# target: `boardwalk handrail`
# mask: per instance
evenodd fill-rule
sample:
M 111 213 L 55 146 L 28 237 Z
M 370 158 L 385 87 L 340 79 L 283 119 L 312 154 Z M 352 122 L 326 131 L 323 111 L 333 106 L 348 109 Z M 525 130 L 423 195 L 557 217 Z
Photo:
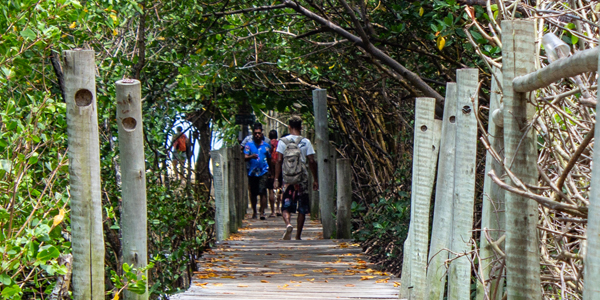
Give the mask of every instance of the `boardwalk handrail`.
M 569 57 L 560 59 L 537 71 L 518 77 L 513 80 L 513 87 L 514 91 L 523 93 L 532 91 L 541 88 L 543 88 L 563 78 L 572 77 L 583 73 L 597 71 L 598 67 L 598 56 L 600 52 L 600 47 L 594 48 L 579 52 Z

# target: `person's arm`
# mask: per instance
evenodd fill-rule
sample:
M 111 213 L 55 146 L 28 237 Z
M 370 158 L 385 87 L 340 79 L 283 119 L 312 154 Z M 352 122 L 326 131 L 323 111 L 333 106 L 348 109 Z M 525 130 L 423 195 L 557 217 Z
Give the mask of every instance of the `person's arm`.
M 244 149 L 245 159 L 247 161 L 251 159 L 254 159 L 258 158 L 258 154 L 250 154 L 250 150 L 249 147 L 245 147 Z
M 314 159 L 314 155 L 307 155 L 308 165 L 309 163 L 309 169 L 310 169 L 313 176 L 313 190 L 317 191 L 319 188 L 318 180 L 317 163 Z
M 277 160 L 275 164 L 275 171 L 274 184 L 274 188 L 276 189 L 282 186 L 282 183 L 279 182 L 279 180 L 281 172 L 282 163 L 283 159 L 283 155 L 278 154 L 277 156 Z

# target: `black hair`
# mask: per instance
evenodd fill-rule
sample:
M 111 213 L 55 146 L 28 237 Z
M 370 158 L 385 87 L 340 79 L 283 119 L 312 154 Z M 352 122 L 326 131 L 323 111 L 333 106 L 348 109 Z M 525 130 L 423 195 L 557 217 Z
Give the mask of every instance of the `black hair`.
M 288 125 L 292 128 L 294 129 L 301 130 L 302 123 L 302 119 L 299 116 L 295 115 L 291 117 L 290 117 L 288 121 Z
M 276 130 L 271 130 L 268 135 L 268 138 L 271 139 L 277 139 L 277 135 L 278 135 Z
M 263 128 L 261 123 L 259 122 L 257 122 L 253 124 L 253 130 L 256 129 L 260 129 L 262 130 Z
M 182 126 L 179 126 L 176 128 L 178 132 L 181 132 L 182 130 Z

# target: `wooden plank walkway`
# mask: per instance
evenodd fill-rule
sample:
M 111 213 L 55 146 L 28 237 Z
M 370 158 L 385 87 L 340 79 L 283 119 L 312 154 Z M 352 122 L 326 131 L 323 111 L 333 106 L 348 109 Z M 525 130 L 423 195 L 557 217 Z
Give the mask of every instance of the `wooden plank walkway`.
M 187 292 L 173 296 L 171 299 L 187 300 L 204 299 L 263 299 L 267 300 L 292 299 L 398 299 L 399 278 L 372 269 L 372 265 L 368 263 L 360 248 L 349 240 L 323 240 L 321 223 L 308 220 L 305 225 L 301 241 L 285 241 L 281 239 L 285 227 L 281 217 L 264 220 L 248 220 L 248 214 L 242 229 L 229 240 L 221 243 L 199 261 L 201 271 L 196 274 L 190 288 Z M 295 225 L 295 215 L 291 224 Z

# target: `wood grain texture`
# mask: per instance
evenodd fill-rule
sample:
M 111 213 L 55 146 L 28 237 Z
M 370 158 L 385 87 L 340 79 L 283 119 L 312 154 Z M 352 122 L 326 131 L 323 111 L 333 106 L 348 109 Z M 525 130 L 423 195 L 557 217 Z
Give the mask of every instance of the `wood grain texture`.
M 538 185 L 537 154 L 535 131 L 528 125 L 534 113 L 534 107 L 528 103 L 529 94 L 518 93 L 513 90 L 513 80 L 516 76 L 528 74 L 534 70 L 535 56 L 535 30 L 533 22 L 520 20 L 510 21 L 506 20 L 502 22 L 503 66 L 504 122 L 505 165 L 524 183 L 534 186 Z M 538 221 L 538 207 L 537 202 L 512 193 L 506 193 L 506 253 L 507 291 L 509 299 L 541 299 L 540 260 L 537 225 Z
M 281 218 L 267 218 L 267 220 L 250 220 L 247 215 L 243 227 L 228 240 L 220 243 L 198 261 L 201 269 L 195 275 L 189 291 L 170 297 L 178 300 L 215 299 L 334 299 L 398 299 L 398 288 L 394 286 L 394 282 L 399 281 L 396 277 L 373 270 L 374 266 L 366 262 L 367 258 L 359 247 L 350 240 L 322 240 L 322 230 L 320 222 L 306 220 L 302 241 L 280 241 L 285 227 Z M 292 224 L 296 224 L 294 214 Z
M 451 249 L 454 253 L 465 253 L 471 251 L 471 239 L 473 226 L 477 141 L 477 121 L 475 115 L 478 111 L 478 69 L 458 69 L 457 74 L 456 141 L 456 153 L 454 171 L 455 175 L 454 180 L 453 215 Z M 448 298 L 457 300 L 462 299 L 470 300 L 471 272 L 471 263 L 468 257 L 464 256 L 456 258 L 452 255 L 449 257 L 454 259 L 450 265 L 448 280 Z
M 454 164 L 455 158 L 456 114 L 457 88 L 456 83 L 448 83 L 446 90 L 446 98 L 443 116 L 438 168 L 437 175 L 433 221 L 429 255 L 429 263 L 427 271 L 427 297 L 431 300 L 443 300 L 447 272 L 444 262 L 448 259 L 448 254 L 446 249 L 450 249 L 450 239 L 452 224 L 452 203 L 454 187 Z
M 323 89 L 313 90 L 313 103 L 315 119 L 315 140 L 318 162 L 317 160 L 318 168 L 319 198 L 320 202 L 321 218 L 323 225 L 323 233 L 325 238 L 331 238 L 336 226 L 332 216 L 335 206 L 335 167 L 334 162 L 329 159 L 331 155 L 329 144 L 329 136 L 327 112 L 327 91 Z
M 489 229 L 488 235 L 494 240 L 497 240 L 500 236 L 504 234 L 505 226 L 505 202 L 504 191 L 498 185 L 494 184 L 489 176 L 485 176 L 484 181 L 482 205 L 482 219 L 480 241 L 480 255 L 484 280 L 489 280 L 491 276 L 495 279 L 485 286 L 478 280 L 477 300 L 484 300 L 486 293 L 491 299 L 491 293 L 496 292 L 496 299 L 501 299 L 504 279 L 499 277 L 500 270 L 495 270 L 495 273 L 491 273 L 492 269 L 492 261 L 497 258 L 495 253 L 488 242 L 484 230 Z M 504 153 L 504 138 L 503 127 L 499 126 L 490 117 L 488 125 L 488 138 L 491 148 L 502 156 Z M 500 95 L 501 89 L 496 82 L 502 82 L 502 74 L 499 69 L 495 69 L 493 75 L 498 77 L 498 80 L 491 79 L 492 87 L 490 95 L 490 116 L 497 110 L 501 110 L 501 99 Z M 486 174 L 493 170 L 500 177 L 504 172 L 501 162 L 496 161 L 488 151 L 486 157 Z M 504 250 L 503 244 L 499 246 Z

